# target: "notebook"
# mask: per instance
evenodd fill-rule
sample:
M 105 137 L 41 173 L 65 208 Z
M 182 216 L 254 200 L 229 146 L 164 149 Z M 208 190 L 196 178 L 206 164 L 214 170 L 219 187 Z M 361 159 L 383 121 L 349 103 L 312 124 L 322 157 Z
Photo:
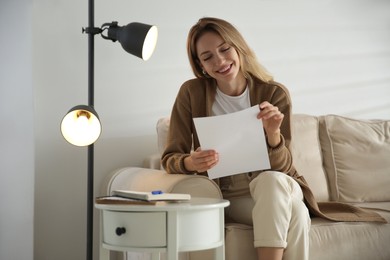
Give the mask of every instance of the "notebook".
M 113 196 L 116 196 L 125 198 L 136 199 L 146 201 L 187 201 L 191 199 L 191 195 L 189 194 L 175 193 L 165 193 L 161 191 L 142 192 L 138 191 L 122 190 L 114 190 L 112 193 Z

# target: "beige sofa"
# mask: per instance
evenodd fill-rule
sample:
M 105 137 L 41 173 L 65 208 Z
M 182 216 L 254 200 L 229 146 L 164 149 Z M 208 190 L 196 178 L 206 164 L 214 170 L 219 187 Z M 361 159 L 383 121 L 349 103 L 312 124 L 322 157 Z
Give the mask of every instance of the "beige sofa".
M 293 137 L 292 150 L 294 163 L 300 174 L 305 177 L 312 189 L 318 201 L 340 201 L 375 210 L 390 223 L 390 121 L 378 120 L 367 121 L 351 119 L 335 115 L 319 116 L 301 115 L 293 115 L 292 124 Z M 333 222 L 318 218 L 313 218 L 310 233 L 310 260 L 347 260 L 390 259 L 390 224 Z M 119 169 L 113 172 L 104 188 L 106 194 L 115 189 L 128 189 L 146 191 L 157 189 L 162 189 L 167 192 L 182 192 L 201 197 L 221 197 L 220 190 L 214 182 L 205 177 L 181 175 L 169 175 L 160 169 L 159 155 L 153 155 L 145 161 L 145 168 L 137 168 L 131 167 Z M 253 247 L 253 234 L 252 227 L 248 225 L 246 220 L 251 218 L 251 201 L 246 201 L 241 208 L 229 210 L 240 210 L 243 216 L 241 223 L 226 222 L 225 244 L 227 260 L 249 260 L 256 259 L 256 253 Z M 163 150 L 169 123 L 169 118 L 160 119 L 157 125 L 158 143 L 160 154 Z M 210 256 L 210 252 L 195 252 L 181 256 L 185 259 L 198 259 L 205 260 Z

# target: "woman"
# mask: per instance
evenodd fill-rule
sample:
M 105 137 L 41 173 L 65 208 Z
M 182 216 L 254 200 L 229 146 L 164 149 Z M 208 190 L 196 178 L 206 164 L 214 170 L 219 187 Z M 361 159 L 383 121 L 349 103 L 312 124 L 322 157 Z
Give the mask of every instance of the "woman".
M 230 200 L 232 205 L 236 202 L 235 198 L 252 196 L 255 203 L 253 211 L 253 221 L 255 237 L 254 245 L 257 247 L 259 259 L 281 259 L 288 244 L 289 233 L 294 234 L 294 244 L 286 252 L 297 256 L 290 259 L 308 259 L 308 232 L 310 224 L 310 218 L 303 202 L 303 196 L 298 184 L 289 176 L 281 172 L 294 173 L 291 155 L 288 147 L 291 139 L 290 126 L 291 105 L 288 91 L 281 85 L 272 81 L 272 77 L 263 69 L 239 32 L 229 23 L 223 20 L 214 18 L 203 18 L 190 30 L 187 45 L 188 54 L 193 71 L 197 78 L 184 83 L 180 90 L 172 111 L 170 126 L 170 136 L 167 147 L 162 158 L 163 167 L 170 173 L 204 173 L 218 163 L 218 151 L 210 150 L 201 150 L 192 119 L 193 117 L 212 116 L 235 112 L 258 104 L 261 110 L 256 118 L 262 120 L 267 140 L 272 171 L 261 173 L 252 173 L 240 174 L 220 179 L 220 184 L 224 197 Z M 296 211 L 301 211 L 295 216 L 291 215 Z M 196 151 L 191 152 L 192 145 Z
M 204 174 L 218 163 L 218 151 L 201 149 L 193 121 L 194 117 L 215 116 L 235 112 L 259 104 L 260 111 L 256 118 L 262 121 L 266 137 L 271 168 L 269 171 L 244 173 L 218 179 L 224 198 L 229 199 L 231 204 L 230 208 L 236 208 L 250 196 L 253 206 L 251 223 L 254 229 L 254 245 L 257 249 L 259 259 L 292 259 L 303 260 L 308 259 L 310 218 L 304 200 L 312 214 L 334 220 L 338 219 L 326 216 L 320 209 L 302 176 L 298 175 L 292 163 L 292 158 L 289 148 L 291 140 L 290 118 L 291 114 L 291 103 L 288 91 L 284 86 L 272 80 L 272 78 L 258 62 L 254 54 L 236 28 L 226 21 L 215 18 L 202 18 L 190 30 L 187 42 L 187 51 L 191 66 L 196 78 L 185 82 L 180 89 L 172 110 L 168 140 L 166 149 L 162 156 L 162 165 L 169 174 Z M 232 210 L 226 214 L 234 220 L 241 216 Z

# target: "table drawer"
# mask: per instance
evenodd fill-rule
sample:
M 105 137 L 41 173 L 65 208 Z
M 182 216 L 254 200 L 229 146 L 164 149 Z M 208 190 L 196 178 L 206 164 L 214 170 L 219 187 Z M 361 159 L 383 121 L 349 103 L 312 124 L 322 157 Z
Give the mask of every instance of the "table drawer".
M 103 219 L 103 242 L 110 245 L 132 247 L 166 247 L 167 243 L 166 216 L 166 212 L 126 212 L 105 210 L 102 215 Z

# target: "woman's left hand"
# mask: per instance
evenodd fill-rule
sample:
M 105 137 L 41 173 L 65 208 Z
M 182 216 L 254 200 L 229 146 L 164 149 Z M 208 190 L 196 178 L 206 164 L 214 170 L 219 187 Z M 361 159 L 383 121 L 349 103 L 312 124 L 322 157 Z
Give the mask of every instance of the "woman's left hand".
M 266 101 L 259 104 L 260 111 L 257 116 L 257 118 L 262 120 L 263 126 L 267 135 L 269 145 L 273 147 L 278 145 L 280 142 L 280 127 L 282 123 L 284 116 L 284 114 L 279 111 L 278 107 L 274 106 L 273 105 Z

